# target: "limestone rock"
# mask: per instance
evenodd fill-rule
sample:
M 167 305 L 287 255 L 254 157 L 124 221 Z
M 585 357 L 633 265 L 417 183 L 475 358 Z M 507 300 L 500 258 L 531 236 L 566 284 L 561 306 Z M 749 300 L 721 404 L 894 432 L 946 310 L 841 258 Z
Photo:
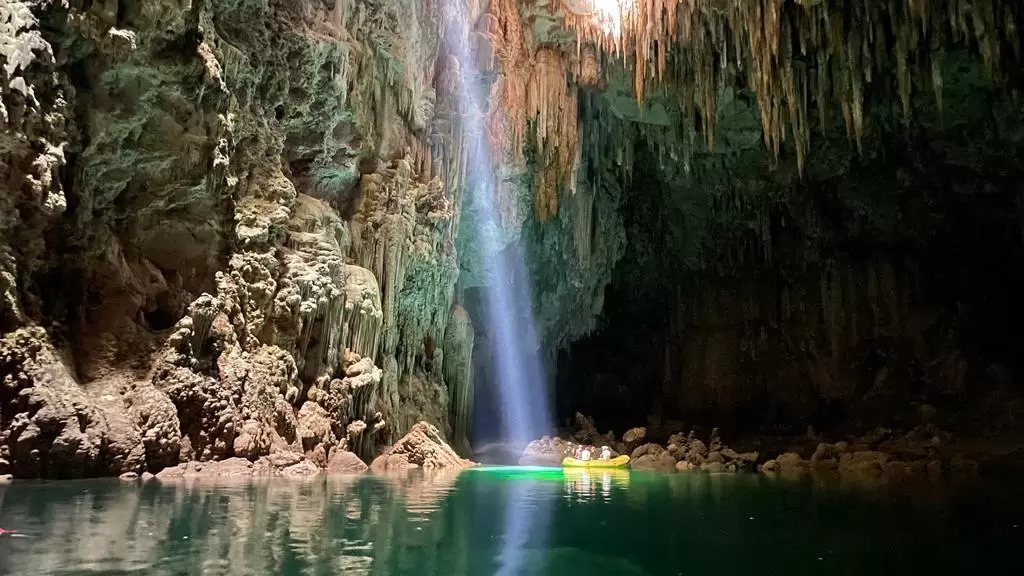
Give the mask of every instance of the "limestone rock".
M 662 453 L 666 452 L 664 448 L 657 444 L 653 443 L 647 443 L 638 447 L 632 452 L 630 456 L 633 461 L 637 460 L 645 456 L 651 456 L 655 458 L 659 457 Z
M 146 459 L 140 431 L 126 414 L 123 398 L 116 389 L 95 400 L 77 383 L 42 329 L 28 328 L 4 335 L 0 342 L 0 380 L 4 380 L 4 393 L 0 395 L 0 408 L 11 417 L 5 419 L 6 428 L 0 430 L 0 445 L 6 449 L 3 455 L 12 474 L 21 477 L 75 477 L 87 475 L 119 475 L 125 472 L 140 472 Z
M 643 444 L 648 430 L 644 427 L 633 427 L 623 434 L 622 441 L 627 452 L 631 453 L 638 447 Z
M 776 458 L 775 461 L 780 471 L 797 471 L 805 469 L 808 463 L 802 459 L 800 455 L 794 452 L 787 452 Z
M 322 469 L 309 460 L 302 460 L 302 461 L 287 467 L 281 470 L 281 475 L 286 476 L 298 477 L 305 476 L 311 476 L 316 475 L 322 472 Z
M 597 445 L 599 434 L 592 418 L 586 416 L 581 413 L 577 412 L 574 418 L 576 429 L 572 437 L 573 441 L 578 444 L 591 445 Z
M 336 449 L 331 452 L 326 468 L 327 472 L 331 474 L 352 474 L 364 472 L 370 468 L 353 453 L 345 450 Z
M 721 462 L 708 462 L 701 466 L 701 470 L 710 473 L 721 473 L 725 472 L 725 465 Z
M 630 459 L 630 464 L 631 468 L 639 470 L 652 470 L 657 471 L 672 472 L 676 470 L 676 462 L 674 458 L 666 452 L 663 451 L 659 453 L 645 453 L 635 459 Z
M 565 456 L 565 451 L 568 443 L 557 437 L 553 438 L 546 436 L 538 440 L 532 441 L 526 448 L 523 454 L 519 459 L 518 463 L 521 465 L 544 466 L 560 466 Z
M 462 458 L 444 441 L 436 427 L 422 420 L 415 425 L 401 440 L 375 459 L 371 467 L 374 472 L 384 472 L 415 467 L 430 469 L 464 468 L 474 466 L 473 462 Z

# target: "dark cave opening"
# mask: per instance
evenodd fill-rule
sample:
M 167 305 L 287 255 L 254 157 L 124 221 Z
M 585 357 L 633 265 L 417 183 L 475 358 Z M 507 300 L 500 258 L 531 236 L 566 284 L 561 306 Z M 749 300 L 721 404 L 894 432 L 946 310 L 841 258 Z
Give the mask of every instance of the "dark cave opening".
M 807 427 L 839 435 L 878 426 L 911 426 L 920 405 L 934 406 L 950 416 L 949 426 L 973 433 L 994 433 L 1016 424 L 1012 413 L 988 419 L 981 408 L 1021 394 L 1024 304 L 1018 296 L 1024 287 L 1022 227 L 1021 142 L 1015 136 L 1024 120 L 1012 107 L 996 107 L 1003 115 L 982 110 L 953 122 L 923 121 L 909 130 L 874 133 L 871 153 L 837 161 L 836 145 L 825 139 L 806 161 L 813 168 L 805 179 L 791 182 L 734 158 L 703 160 L 700 176 L 686 184 L 650 150 L 640 149 L 635 181 L 628 187 L 622 210 L 628 245 L 605 291 L 598 329 L 558 352 L 556 412 L 563 421 L 578 411 L 593 418 L 599 430 L 623 431 L 638 425 L 660 430 L 685 426 L 720 426 L 733 433 L 802 433 Z
M 148 328 L 155 332 L 160 332 L 168 330 L 174 326 L 178 320 L 178 316 L 171 311 L 160 307 L 141 312 Z

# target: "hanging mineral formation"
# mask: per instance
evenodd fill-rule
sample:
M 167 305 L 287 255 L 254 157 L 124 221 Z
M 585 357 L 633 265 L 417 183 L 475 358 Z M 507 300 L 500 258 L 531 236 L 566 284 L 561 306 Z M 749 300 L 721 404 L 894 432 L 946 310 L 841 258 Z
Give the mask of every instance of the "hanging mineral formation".
M 990 75 L 997 76 L 1022 65 L 1019 29 L 1022 22 L 1022 3 L 1010 0 L 768 0 L 561 0 L 566 27 L 576 32 L 580 43 L 592 43 L 634 69 L 633 91 L 641 103 L 652 87 L 662 86 L 679 97 L 684 111 L 697 110 L 709 146 L 713 144 L 718 95 L 723 83 L 740 76 L 755 94 L 759 107 L 765 144 L 778 156 L 783 141 L 791 137 L 799 168 L 803 170 L 810 137 L 811 105 L 817 106 L 819 129 L 823 129 L 832 104 L 839 104 L 849 137 L 860 147 L 866 118 L 867 90 L 874 84 L 888 83 L 899 96 L 905 122 L 910 117 L 914 77 L 930 78 L 938 106 L 942 106 L 941 46 L 949 41 L 966 45 L 980 54 Z
M 469 423 L 472 415 L 473 395 L 472 368 L 472 355 L 474 343 L 474 330 L 469 316 L 461 306 L 456 305 L 452 308 L 443 343 L 443 375 L 449 391 L 450 403 L 451 439 L 459 454 L 467 455 L 471 452 L 468 441 Z

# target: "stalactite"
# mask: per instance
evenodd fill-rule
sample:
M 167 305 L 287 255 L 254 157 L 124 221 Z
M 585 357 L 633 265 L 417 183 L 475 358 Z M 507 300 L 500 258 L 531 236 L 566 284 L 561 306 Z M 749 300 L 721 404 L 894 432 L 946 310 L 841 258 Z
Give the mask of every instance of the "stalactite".
M 346 305 L 344 293 L 333 286 L 317 299 L 315 309 L 303 315 L 303 329 L 300 356 L 303 360 L 300 376 L 304 382 L 310 382 L 323 374 L 332 375 L 340 364 L 341 356 L 341 342 L 344 329 L 343 316 Z M 311 340 L 314 347 L 307 348 Z
M 574 198 L 574 212 L 572 220 L 573 224 L 574 239 L 578 258 L 581 266 L 585 268 L 589 264 L 591 253 L 594 217 L 594 191 L 584 190 L 576 194 Z
M 468 437 L 473 405 L 472 354 L 474 343 L 474 331 L 471 320 L 465 310 L 457 305 L 452 307 L 443 342 L 443 376 L 449 390 L 449 407 L 451 427 L 451 440 L 458 451 L 465 454 L 470 451 Z
M 556 49 L 544 47 L 537 51 L 534 58 L 535 63 L 526 90 L 526 118 L 533 123 L 535 155 L 535 215 L 542 223 L 557 213 L 559 189 L 565 189 L 571 194 L 575 193 L 579 153 L 578 109 L 576 88 L 570 84 L 570 70 L 567 60 Z
M 345 305 L 343 318 L 341 322 L 344 327 L 344 338 L 341 346 L 363 357 L 370 358 L 376 361 L 378 356 L 383 318 L 383 313 L 375 307 L 371 300 L 367 299 L 360 302 L 347 302 Z
M 1013 0 L 798 0 L 641 0 L 618 4 L 621 16 L 589 0 L 561 1 L 566 27 L 576 32 L 580 43 L 592 44 L 634 69 L 634 95 L 641 105 L 653 86 L 678 95 L 686 119 L 692 106 L 697 109 L 709 148 L 713 146 L 718 93 L 730 67 L 744 77 L 756 96 L 761 116 L 764 142 L 777 156 L 784 141 L 791 136 L 801 171 L 809 147 L 811 103 L 818 108 L 819 129 L 824 131 L 827 106 L 834 102 L 839 104 L 849 137 L 861 148 L 864 131 L 867 87 L 879 81 L 892 82 L 898 92 L 905 122 L 909 121 L 914 75 L 931 76 L 940 109 L 942 83 L 939 45 L 944 42 L 966 43 L 978 52 L 991 76 L 998 77 L 1012 66 L 1021 66 L 1021 45 L 1017 30 L 1024 8 Z

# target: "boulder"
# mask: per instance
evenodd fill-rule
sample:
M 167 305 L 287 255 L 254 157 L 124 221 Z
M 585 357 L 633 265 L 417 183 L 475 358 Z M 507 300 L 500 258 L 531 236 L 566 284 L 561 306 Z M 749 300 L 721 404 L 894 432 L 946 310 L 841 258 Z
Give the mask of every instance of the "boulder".
M 357 456 L 354 453 L 336 448 L 331 453 L 327 463 L 326 469 L 329 474 L 355 474 L 365 472 L 369 467 Z
M 794 452 L 788 452 L 779 456 L 776 460 L 778 467 L 780 471 L 791 471 L 802 470 L 807 466 L 807 462 L 802 459 L 800 455 Z
M 676 470 L 676 462 L 674 458 L 666 452 L 662 451 L 661 453 L 656 454 L 644 454 L 634 460 L 631 460 L 631 468 L 639 470 L 649 470 L 671 472 Z
M 740 468 L 756 463 L 759 453 L 755 451 L 753 452 L 739 453 L 732 449 L 727 447 L 720 452 L 727 463 L 735 463 Z
M 404 437 L 378 457 L 371 466 L 374 472 L 383 472 L 406 469 L 412 467 L 421 467 L 427 469 L 458 469 L 477 465 L 473 462 L 462 458 L 445 442 L 437 428 L 422 420 L 414 425 Z
M 666 451 L 660 445 L 652 443 L 647 443 L 636 448 L 631 454 L 631 460 L 636 460 L 644 456 L 649 455 L 655 457 L 659 456 Z
M 725 467 L 723 463 L 719 462 L 708 462 L 701 466 L 701 470 L 710 473 L 720 473 L 725 472 Z
M 273 467 L 279 469 L 284 469 L 294 465 L 303 460 L 303 456 L 301 453 L 290 451 L 278 451 L 263 458 Z
M 163 481 L 184 478 L 195 478 L 199 477 L 210 478 L 241 477 L 253 475 L 255 466 L 253 462 L 243 458 L 234 457 L 222 461 L 206 462 L 191 462 L 183 463 L 173 467 L 165 468 L 156 474 L 156 479 Z
M 309 460 L 302 460 L 302 461 L 287 467 L 281 471 L 281 475 L 285 476 L 300 477 L 318 475 L 322 470 L 322 469 Z
M 529 444 L 520 458 L 518 463 L 521 465 L 544 466 L 559 466 L 563 460 L 568 443 L 557 437 L 552 438 L 546 436 L 534 441 Z
M 576 443 L 593 445 L 598 442 L 599 434 L 594 423 L 593 419 L 586 416 L 578 412 L 575 415 L 575 420 L 576 430 L 572 437 Z
M 622 442 L 625 446 L 625 450 L 631 453 L 638 447 L 643 444 L 647 434 L 647 429 L 644 427 L 634 427 L 627 431 L 622 438 Z
M 840 459 L 838 467 L 841 474 L 846 473 L 871 473 L 880 472 L 885 464 L 889 461 L 889 456 L 885 453 L 874 451 L 859 451 L 843 454 Z
M 977 479 L 979 466 L 977 461 L 967 459 L 960 457 L 954 457 L 950 462 L 949 467 L 950 473 L 959 480 L 972 480 Z

